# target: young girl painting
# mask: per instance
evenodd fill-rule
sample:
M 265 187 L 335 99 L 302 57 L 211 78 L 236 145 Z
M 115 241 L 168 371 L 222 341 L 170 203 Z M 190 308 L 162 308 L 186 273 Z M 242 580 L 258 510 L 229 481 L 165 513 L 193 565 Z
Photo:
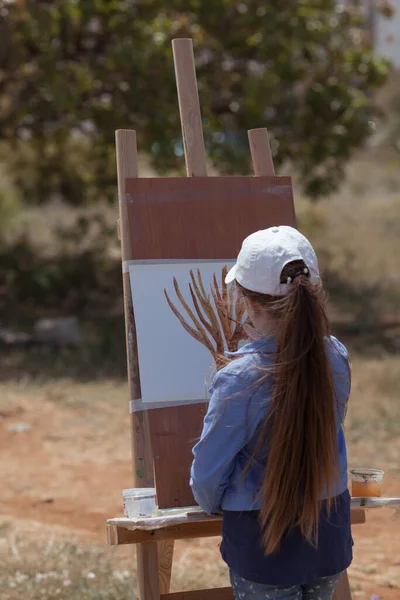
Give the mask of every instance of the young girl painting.
M 223 537 L 221 553 L 229 568 L 235 599 L 330 600 L 341 575 L 351 563 L 353 545 L 350 526 L 350 498 L 348 490 L 346 448 L 342 424 L 350 391 L 350 371 L 348 355 L 344 346 L 330 334 L 316 255 L 309 241 L 294 228 L 281 226 L 254 233 L 245 240 L 235 265 L 227 276 L 226 282 L 235 285 L 243 300 L 251 326 L 252 341 L 230 356 L 231 360 L 215 377 L 201 439 L 193 450 L 194 458 L 191 474 L 191 484 L 197 502 L 207 514 L 223 513 Z

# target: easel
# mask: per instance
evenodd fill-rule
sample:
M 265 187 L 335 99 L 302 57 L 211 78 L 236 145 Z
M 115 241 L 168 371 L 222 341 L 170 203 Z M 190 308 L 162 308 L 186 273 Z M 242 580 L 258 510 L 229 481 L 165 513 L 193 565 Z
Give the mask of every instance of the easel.
M 245 236 L 258 228 L 281 224 L 295 225 L 291 180 L 287 177 L 276 177 L 266 129 L 256 129 L 248 132 L 255 178 L 207 178 L 206 161 L 192 43 L 189 39 L 173 40 L 173 50 L 184 145 L 187 177 L 200 179 L 138 180 L 136 137 L 135 131 L 120 130 L 116 134 L 124 297 L 129 386 L 133 403 L 141 397 L 141 391 L 135 321 L 127 262 L 137 259 L 223 258 L 236 256 L 240 243 Z M 131 411 L 133 482 L 134 487 L 151 487 L 155 478 L 159 507 L 165 508 L 192 506 L 194 502 L 188 483 L 192 441 L 199 435 L 206 404 L 193 404 L 185 406 Z M 176 524 L 152 531 L 130 530 L 126 519 L 112 519 L 108 525 L 108 540 L 111 545 L 136 544 L 139 599 L 144 600 L 233 600 L 232 589 L 226 588 L 169 594 L 174 539 L 221 536 L 221 519 L 197 515 Z M 336 600 L 352 600 L 346 575 L 336 595 Z M 168 215 L 171 222 L 181 220 L 181 228 L 168 238 Z M 364 510 L 353 512 L 353 523 L 365 522 Z M 226 230 L 216 230 L 218 219 L 225 219 Z M 196 227 L 203 234 L 200 241 L 192 238 Z M 184 230 L 186 226 L 192 233 L 190 239 Z M 140 232 L 141 242 L 131 231 Z M 193 191 L 197 194 L 198 201 L 193 201 Z M 225 196 L 228 190 L 229 206 Z M 168 473 L 172 463 L 175 469 Z M 230 219 L 231 229 L 226 224 Z

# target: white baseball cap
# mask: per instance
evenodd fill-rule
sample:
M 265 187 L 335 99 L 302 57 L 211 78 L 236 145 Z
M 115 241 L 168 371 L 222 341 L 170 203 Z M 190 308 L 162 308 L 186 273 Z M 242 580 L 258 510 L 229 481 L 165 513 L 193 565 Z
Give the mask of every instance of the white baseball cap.
M 280 226 L 270 228 L 253 233 L 245 239 L 235 265 L 228 273 L 225 280 L 228 285 L 235 280 L 243 287 L 251 291 L 274 296 L 283 296 L 290 292 L 291 283 L 280 284 L 281 274 L 285 266 L 293 261 L 302 260 L 308 269 L 311 282 L 317 284 L 320 280 L 317 256 L 309 241 L 297 229 L 287 226 Z

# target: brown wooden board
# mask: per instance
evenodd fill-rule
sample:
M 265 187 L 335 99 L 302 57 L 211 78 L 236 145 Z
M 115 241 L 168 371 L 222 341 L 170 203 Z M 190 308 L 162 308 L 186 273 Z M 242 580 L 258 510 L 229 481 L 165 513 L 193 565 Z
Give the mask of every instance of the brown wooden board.
M 190 465 L 192 460 L 192 448 L 200 436 L 203 420 L 207 410 L 207 403 L 182 406 L 151 409 L 148 414 L 154 462 L 154 470 L 159 508 L 167 508 L 173 506 L 190 506 L 195 504 L 191 490 L 188 485 Z
M 296 226 L 291 179 L 287 177 L 198 177 L 192 178 L 169 178 L 127 179 L 125 184 L 127 215 L 130 232 L 130 255 L 133 260 L 186 259 L 233 259 L 237 256 L 244 238 L 252 232 L 276 225 Z M 194 505 L 194 501 L 189 485 L 189 472 L 191 460 L 191 448 L 200 434 L 206 406 L 202 404 L 148 410 L 150 435 L 155 471 L 155 479 L 159 508 Z
M 178 592 L 167 594 L 161 594 L 161 600 L 234 600 L 232 588 L 227 587 L 225 588 L 218 588 L 199 590 L 186 591 L 182 592 Z
M 222 520 L 211 520 L 209 521 L 188 521 L 182 524 L 154 530 L 150 531 L 138 530 L 131 530 L 114 525 L 107 525 L 109 545 L 142 544 L 168 540 L 191 539 L 202 537 L 220 537 L 222 534 Z
M 235 258 L 245 237 L 256 230 L 282 224 L 296 226 L 291 179 L 287 177 L 223 177 L 205 178 L 171 178 L 127 179 L 126 186 L 128 212 L 132 249 L 131 255 L 133 259 L 218 259 Z

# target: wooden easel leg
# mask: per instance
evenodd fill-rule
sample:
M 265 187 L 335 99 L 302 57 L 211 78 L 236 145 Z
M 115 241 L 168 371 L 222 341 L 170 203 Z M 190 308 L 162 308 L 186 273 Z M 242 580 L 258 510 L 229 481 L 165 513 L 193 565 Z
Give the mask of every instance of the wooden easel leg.
M 334 595 L 332 600 L 351 600 L 352 596 L 351 595 L 349 580 L 347 570 L 343 575 L 337 587 Z
M 172 566 L 174 545 L 174 540 L 165 540 L 158 543 L 158 557 L 159 579 L 160 594 L 167 594 L 170 590 L 170 586 Z
M 117 166 L 120 213 L 119 234 L 121 238 L 122 261 L 132 260 L 132 254 L 127 203 L 125 193 L 126 178 L 138 178 L 138 168 L 136 138 L 136 132 L 127 130 L 118 130 L 116 134 Z M 148 420 L 146 411 L 131 413 L 132 449 L 133 483 L 134 487 L 153 486 L 153 460 L 148 429 Z M 137 545 L 137 575 L 139 596 L 140 600 L 160 600 L 160 592 L 158 570 L 158 561 L 157 542 Z M 140 398 L 141 394 L 135 324 L 132 302 L 129 273 L 124 273 L 123 279 L 128 367 L 128 377 L 130 392 L 130 399 Z
M 139 600 L 160 600 L 159 570 L 158 569 L 158 554 L 157 543 L 137 544 L 137 570 L 138 592 Z

